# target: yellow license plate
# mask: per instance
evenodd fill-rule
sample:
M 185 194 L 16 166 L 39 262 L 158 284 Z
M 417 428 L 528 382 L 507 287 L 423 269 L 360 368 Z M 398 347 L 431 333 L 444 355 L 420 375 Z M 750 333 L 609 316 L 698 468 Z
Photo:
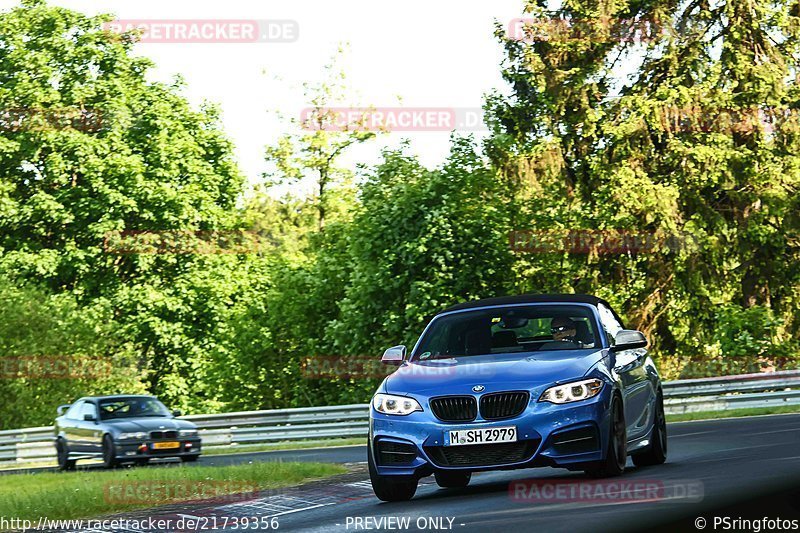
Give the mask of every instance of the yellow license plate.
M 179 442 L 156 442 L 158 443 L 153 443 L 153 449 L 170 449 L 179 448 L 180 444 Z

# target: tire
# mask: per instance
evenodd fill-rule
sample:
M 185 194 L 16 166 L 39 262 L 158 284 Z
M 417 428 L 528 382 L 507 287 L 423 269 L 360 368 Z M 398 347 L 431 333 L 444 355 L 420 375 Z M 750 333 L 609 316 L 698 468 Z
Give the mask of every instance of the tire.
M 414 497 L 418 485 L 418 479 L 406 476 L 383 476 L 378 474 L 375 466 L 370 444 L 368 443 L 368 462 L 371 485 L 377 498 L 386 502 L 407 501 Z
M 441 472 L 437 471 L 434 475 L 437 484 L 443 488 L 462 488 L 467 487 L 471 479 L 471 472 L 465 472 L 457 471 L 453 472 L 449 471 L 443 471 Z
M 113 440 L 109 434 L 106 434 L 103 438 L 102 448 L 103 464 L 105 468 L 113 468 L 117 466 L 119 462 L 116 458 L 116 452 Z
M 625 465 L 627 460 L 627 439 L 625 422 L 621 399 L 615 396 L 612 401 L 611 410 L 611 425 L 605 459 L 597 465 L 586 470 L 586 473 L 592 477 L 599 478 L 614 477 L 622 475 L 625 469 Z
M 664 410 L 662 393 L 659 390 L 656 403 L 655 417 L 653 427 L 651 442 L 647 449 L 632 455 L 632 460 L 635 466 L 652 466 L 662 464 L 666 461 L 667 453 L 667 434 L 665 414 Z
M 59 438 L 56 442 L 57 459 L 58 465 L 59 470 L 66 471 L 75 469 L 76 460 L 72 460 L 68 459 L 69 455 L 68 447 L 66 443 L 63 439 Z
M 185 463 L 188 462 L 195 462 L 199 459 L 199 455 L 193 455 L 191 456 L 182 456 L 180 457 L 181 461 Z

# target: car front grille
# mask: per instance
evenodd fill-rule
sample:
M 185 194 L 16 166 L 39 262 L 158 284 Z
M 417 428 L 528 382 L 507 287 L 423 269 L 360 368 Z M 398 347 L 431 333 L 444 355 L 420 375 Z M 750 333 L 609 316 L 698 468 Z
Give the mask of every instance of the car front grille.
M 525 409 L 528 403 L 530 393 L 523 391 L 505 392 L 489 394 L 482 396 L 480 400 L 480 408 L 481 416 L 487 420 L 495 420 L 513 417 L 522 413 Z
M 477 403 L 474 397 L 470 396 L 447 396 L 438 398 L 431 399 L 430 403 L 433 413 L 439 420 L 447 422 L 460 422 L 471 421 L 475 419 L 477 415 Z
M 151 431 L 150 434 L 151 439 L 174 439 L 178 437 L 178 432 L 173 430 L 169 430 L 165 431 Z
M 510 443 L 486 444 L 458 446 L 447 446 L 425 447 L 425 451 L 434 463 L 439 466 L 467 466 L 471 467 L 484 466 L 500 466 L 524 461 L 532 457 L 538 444 L 539 440 L 528 440 Z

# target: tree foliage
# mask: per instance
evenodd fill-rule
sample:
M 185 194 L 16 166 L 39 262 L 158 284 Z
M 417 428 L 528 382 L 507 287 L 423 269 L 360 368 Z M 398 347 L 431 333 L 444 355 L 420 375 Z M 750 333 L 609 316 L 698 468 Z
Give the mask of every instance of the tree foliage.
M 306 84 L 310 117 L 319 127 L 285 135 L 266 151 L 272 169 L 264 183 L 247 193 L 215 106 L 191 107 L 180 85 L 148 82 L 149 61 L 131 54 L 136 35 L 116 35 L 101 29 L 108 17 L 89 17 L 35 0 L 0 15 L 0 322 L 0 361 L 10 365 L 25 357 L 87 357 L 114 362 L 112 375 L 59 379 L 24 376 L 1 380 L 0 427 L 47 423 L 57 405 L 91 393 L 148 391 L 189 412 L 366 402 L 382 374 L 375 362 L 387 345 L 413 344 L 432 314 L 462 300 L 524 292 L 586 292 L 607 298 L 632 326 L 646 332 L 665 378 L 796 368 L 800 349 L 798 220 L 798 38 L 800 14 L 790 3 L 759 4 L 730 0 L 712 5 L 700 0 L 562 2 L 554 12 L 538 1 L 527 4 L 526 15 L 554 33 L 513 40 L 497 29 L 507 56 L 500 68 L 511 92 L 489 94 L 485 105 L 491 134 L 479 148 L 471 139 L 454 135 L 446 162 L 427 169 L 405 147 L 385 151 L 379 164 L 352 172 L 342 163 L 341 154 L 377 133 L 361 126 L 330 129 L 330 108 L 342 102 L 345 81 L 333 63 L 324 81 Z M 184 238 L 244 230 L 256 238 L 248 249 L 124 251 L 109 244 L 131 232 Z M 571 247 L 522 249 L 511 245 L 519 232 L 539 239 L 574 232 L 585 235 L 637 234 L 651 239 L 645 248 Z M 271 184 L 300 185 L 313 181 L 314 193 L 274 195 Z M 312 361 L 344 361 L 328 375 L 315 375 Z
M 160 233 L 231 229 L 242 223 L 235 208 L 243 182 L 232 156 L 232 146 L 219 126 L 218 112 L 210 106 L 194 110 L 180 93 L 180 83 L 166 85 L 146 80 L 151 63 L 130 53 L 136 36 L 112 34 L 101 26 L 112 17 L 90 17 L 32 0 L 0 16 L 0 109 L 6 110 L 0 134 L 0 270 L 18 283 L 34 283 L 57 294 L 72 293 L 81 305 L 92 306 L 100 298 L 110 306 L 112 318 L 142 360 L 149 389 L 178 405 L 203 407 L 213 401 L 203 385 L 208 333 L 220 321 L 235 280 L 236 256 L 212 257 L 181 254 L 119 254 L 105 246 L 111 233 L 125 231 Z M 64 119 L 75 114 L 79 117 L 92 116 L 92 123 Z M 25 326 L 35 330 L 40 327 L 33 321 Z M 53 401 L 71 401 L 73 396 Z
M 768 5 L 732 0 L 711 7 L 703 2 L 564 3 L 554 14 L 531 2 L 527 8 L 533 18 L 565 19 L 572 24 L 605 16 L 604 24 L 582 25 L 586 39 L 505 40 L 508 57 L 503 73 L 514 91 L 510 97 L 494 95 L 488 101 L 494 135 L 487 143 L 487 153 L 517 193 L 520 227 L 624 229 L 679 237 L 685 246 L 649 254 L 561 254 L 519 259 L 524 278 L 534 277 L 544 288 L 600 293 L 621 307 L 631 324 L 649 334 L 670 375 L 736 371 L 788 363 L 786 353 L 797 354 L 799 330 L 796 315 L 798 291 L 796 114 L 796 34 L 798 20 L 790 4 Z M 644 39 L 630 38 L 640 20 L 659 21 L 658 28 Z M 639 59 L 640 65 L 627 81 L 614 76 L 615 66 Z M 728 338 L 743 339 L 757 330 L 761 349 L 745 342 L 740 350 Z

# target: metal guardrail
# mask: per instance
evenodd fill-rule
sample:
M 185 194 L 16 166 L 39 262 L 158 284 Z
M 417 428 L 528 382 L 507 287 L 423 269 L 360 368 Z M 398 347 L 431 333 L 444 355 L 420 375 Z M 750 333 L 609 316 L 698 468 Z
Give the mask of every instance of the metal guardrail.
M 368 404 L 301 408 L 185 416 L 181 418 L 194 422 L 199 427 L 204 449 L 222 448 L 247 450 L 248 445 L 308 441 L 345 437 L 366 437 L 368 430 Z M 790 405 L 800 405 L 800 370 L 662 382 L 666 412 L 670 414 Z M 53 426 L 0 431 L 0 462 L 15 462 L 22 463 L 55 461 Z
M 787 371 L 671 381 L 663 382 L 662 386 L 665 400 L 665 411 L 669 414 L 677 414 L 708 411 L 721 411 L 744 408 L 755 408 L 794 405 L 800 404 L 800 390 L 791 389 L 800 389 L 800 370 Z
M 368 404 L 349 405 L 285 409 L 201 415 L 191 415 L 180 417 L 195 423 L 198 427 L 204 449 L 215 448 L 241 448 L 245 452 L 249 444 L 275 444 L 284 442 L 311 441 L 323 439 L 355 437 L 366 437 L 368 430 Z M 0 431 L 0 463 L 12 461 L 22 463 L 55 461 L 54 435 L 52 425 L 47 427 L 29 428 Z

